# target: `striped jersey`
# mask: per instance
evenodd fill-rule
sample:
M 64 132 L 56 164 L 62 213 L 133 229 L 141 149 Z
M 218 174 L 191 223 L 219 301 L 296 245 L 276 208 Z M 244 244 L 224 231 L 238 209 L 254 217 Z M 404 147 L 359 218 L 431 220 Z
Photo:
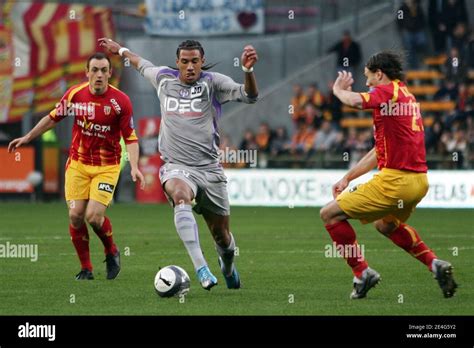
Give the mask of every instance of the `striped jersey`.
M 138 141 L 134 128 L 132 105 L 127 95 L 113 86 L 109 85 L 105 93 L 101 95 L 91 94 L 88 82 L 71 87 L 64 95 L 54 109 L 50 112 L 49 117 L 57 123 L 67 117 L 73 117 L 74 121 L 69 158 L 88 165 L 99 166 L 120 164 L 121 155 L 120 136 L 124 138 L 126 145 Z

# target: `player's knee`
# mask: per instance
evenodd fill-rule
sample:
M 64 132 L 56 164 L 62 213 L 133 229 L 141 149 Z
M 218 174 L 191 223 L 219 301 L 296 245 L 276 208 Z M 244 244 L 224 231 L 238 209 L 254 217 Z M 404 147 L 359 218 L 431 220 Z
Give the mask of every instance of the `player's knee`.
M 73 228 L 78 229 L 84 224 L 84 214 L 73 210 L 70 210 L 69 213 L 69 219 L 70 223 Z
M 332 215 L 328 206 L 324 206 L 324 207 L 320 209 L 320 217 L 322 221 L 326 224 L 328 224 L 330 221 L 332 217 Z
M 183 204 L 190 205 L 192 200 L 191 194 L 187 192 L 184 190 L 176 190 L 173 195 L 173 201 L 175 206 L 178 206 Z
M 377 230 L 378 231 L 386 236 L 390 236 L 396 226 L 391 225 L 393 224 L 388 224 L 383 221 L 382 221 L 379 220 L 374 222 L 374 225 Z
M 96 228 L 100 228 L 102 223 L 103 223 L 103 217 L 102 215 L 95 212 L 90 212 L 86 214 L 86 220 L 91 226 Z

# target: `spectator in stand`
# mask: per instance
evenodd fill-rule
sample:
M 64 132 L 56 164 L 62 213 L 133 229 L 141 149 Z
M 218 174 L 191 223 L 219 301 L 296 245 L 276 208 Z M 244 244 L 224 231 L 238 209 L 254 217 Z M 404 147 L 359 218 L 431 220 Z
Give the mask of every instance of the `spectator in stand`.
M 313 147 L 317 152 L 324 152 L 328 151 L 333 150 L 336 145 L 338 138 L 338 132 L 331 127 L 331 123 L 328 121 L 323 121 L 320 129 L 316 133 L 315 139 Z
M 301 85 L 297 84 L 293 86 L 293 96 L 291 100 L 291 102 L 293 110 L 293 114 L 292 118 L 295 123 L 296 124 L 299 118 L 304 117 L 304 107 L 306 104 L 308 100 L 307 96 L 304 94 L 303 89 Z
M 270 151 L 270 144 L 272 136 L 271 131 L 269 126 L 266 122 L 262 122 L 259 128 L 259 132 L 257 134 L 255 138 L 257 146 L 258 146 L 258 150 L 262 152 L 267 153 Z
M 443 21 L 444 15 L 444 9 L 446 0 L 429 0 L 428 18 L 434 49 L 436 55 L 443 54 L 446 52 L 446 45 L 447 35 L 446 26 Z
M 440 142 L 441 137 L 443 133 L 444 129 L 443 125 L 441 121 L 437 120 L 431 126 L 425 127 L 425 146 L 428 154 L 437 153 L 442 152 L 442 148 Z
M 351 154 L 351 153 L 356 147 L 358 139 L 358 136 L 357 129 L 353 127 L 352 127 L 348 130 L 347 135 L 344 140 L 343 148 L 344 152 Z
M 474 30 L 471 30 L 469 34 L 467 43 L 466 44 L 466 62 L 468 66 L 469 69 L 474 69 Z
M 297 130 L 293 136 L 288 148 L 291 154 L 308 154 L 312 148 L 314 142 L 315 132 L 312 126 L 308 126 L 303 119 L 302 119 L 297 122 Z
M 463 60 L 464 62 L 467 58 L 467 44 L 469 36 L 469 33 L 466 26 L 466 23 L 462 22 L 460 22 L 455 26 L 452 37 L 451 46 L 457 48 L 460 56 Z
M 419 66 L 419 59 L 417 52 L 423 51 L 426 49 L 427 41 L 424 29 L 426 25 L 423 10 L 418 0 L 405 0 L 397 13 L 397 24 L 402 36 L 402 39 L 404 47 L 408 52 L 408 67 L 411 69 L 417 69 Z
M 449 56 L 444 66 L 444 72 L 447 79 L 453 80 L 457 84 L 461 83 L 465 79 L 467 72 L 467 67 L 465 61 L 460 57 L 459 50 L 455 47 L 451 47 Z
M 454 101 L 457 99 L 458 93 L 458 89 L 456 84 L 453 80 L 449 79 L 447 80 L 442 80 L 442 83 L 439 90 L 437 91 L 433 97 L 435 101 L 436 100 Z
M 341 101 L 337 98 L 336 98 L 332 92 L 330 92 L 327 97 L 326 100 L 326 104 L 325 108 L 326 110 L 330 115 L 330 117 L 333 127 L 337 129 L 340 129 L 340 121 L 342 118 L 342 105 Z M 332 91 L 334 81 L 330 81 L 328 84 L 328 91 Z
M 307 94 L 308 102 L 312 104 L 315 108 L 320 108 L 321 110 L 324 106 L 325 102 L 325 97 L 323 93 L 318 89 L 318 84 L 314 83 L 309 86 L 307 90 Z
M 372 144 L 373 138 L 371 130 L 366 130 L 358 133 L 356 142 L 354 147 L 351 152 L 349 167 L 350 169 L 357 164 L 361 158 L 367 154 L 369 150 L 373 148 L 373 142 Z
M 441 139 L 445 146 L 447 152 L 453 156 L 453 164 L 454 168 L 459 169 L 464 169 L 464 160 L 467 156 L 467 147 L 468 143 L 466 134 L 465 130 L 460 128 L 456 128 L 451 132 L 444 133 Z
M 468 25 L 467 9 L 464 0 L 445 0 L 445 5 L 443 11 L 443 15 L 441 19 L 441 24 L 446 28 L 447 40 L 447 49 L 449 50 L 452 46 L 453 39 L 454 33 L 456 26 L 460 23 L 464 23 Z
M 276 156 L 285 153 L 289 142 L 286 129 L 285 127 L 278 127 L 275 132 L 274 136 L 271 140 L 270 149 L 271 155 Z
M 349 30 L 344 30 L 342 40 L 338 42 L 328 50 L 328 53 L 336 52 L 337 56 L 337 70 L 340 71 L 345 70 L 354 73 L 361 61 L 361 54 L 360 45 L 355 41 L 352 38 Z
M 255 140 L 255 136 L 253 132 L 249 129 L 247 129 L 244 134 L 244 138 L 240 144 L 239 149 L 242 150 L 257 150 L 258 148 L 258 146 Z

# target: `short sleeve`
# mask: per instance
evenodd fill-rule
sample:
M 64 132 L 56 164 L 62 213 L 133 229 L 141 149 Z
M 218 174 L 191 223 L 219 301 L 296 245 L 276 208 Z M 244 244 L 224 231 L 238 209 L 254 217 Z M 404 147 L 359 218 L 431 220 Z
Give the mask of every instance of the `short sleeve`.
M 143 76 L 157 89 L 158 89 L 160 81 L 165 74 L 165 72 L 172 70 L 171 68 L 164 66 L 156 66 L 148 60 L 141 58 L 138 64 L 138 69 L 139 73 Z
M 392 98 L 393 94 L 392 90 L 391 86 L 384 86 L 372 88 L 368 93 L 360 93 L 362 100 L 362 109 L 374 109 L 379 108 L 381 104 L 386 103 Z
M 251 98 L 247 96 L 244 90 L 244 85 L 236 83 L 233 79 L 225 75 L 218 73 L 212 73 L 213 79 L 214 94 L 217 100 L 221 105 L 229 101 L 233 101 L 242 102 L 250 104 L 256 102 L 258 98 Z
M 66 92 L 61 99 L 56 105 L 55 107 L 49 114 L 50 119 L 57 123 L 61 121 L 65 118 L 70 114 L 70 108 L 72 108 L 71 100 L 69 100 L 70 98 L 71 92 L 74 88 L 74 86 L 67 90 Z
M 131 102 L 127 95 L 123 99 L 123 105 L 122 112 L 120 116 L 120 127 L 122 136 L 126 144 L 130 144 L 133 143 L 138 142 L 138 138 L 135 131 L 134 127 L 133 116 L 133 110 Z

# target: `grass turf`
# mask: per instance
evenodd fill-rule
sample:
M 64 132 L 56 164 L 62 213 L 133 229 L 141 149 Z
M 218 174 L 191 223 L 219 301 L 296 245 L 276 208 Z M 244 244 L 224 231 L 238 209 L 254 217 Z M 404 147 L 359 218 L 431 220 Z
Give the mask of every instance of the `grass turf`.
M 96 280 L 78 282 L 73 279 L 80 267 L 69 237 L 66 205 L 59 203 L 34 204 L 18 203 L 1 203 L 0 208 L 0 244 L 38 244 L 39 257 L 36 262 L 18 258 L 0 258 L 0 315 L 474 315 L 474 253 L 473 214 L 471 210 L 418 209 L 409 221 L 419 232 L 423 239 L 440 257 L 454 263 L 456 279 L 460 286 L 454 298 L 444 299 L 437 284 L 425 267 L 376 231 L 372 226 L 352 222 L 358 234 L 358 241 L 365 246 L 365 255 L 370 265 L 382 274 L 382 284 L 370 291 L 366 299 L 355 301 L 349 299 L 352 277 L 350 270 L 342 259 L 328 258 L 324 255 L 325 246 L 331 243 L 315 208 L 287 208 L 233 207 L 231 218 L 231 227 L 239 247 L 237 263 L 244 286 L 239 291 L 228 290 L 217 265 L 217 257 L 208 231 L 201 216 L 196 217 L 200 228 L 201 244 L 212 271 L 219 279 L 219 285 L 208 292 L 201 288 L 193 271 L 192 264 L 174 229 L 172 209 L 165 205 L 116 204 L 109 207 L 108 214 L 112 221 L 115 240 L 122 251 L 122 272 L 115 281 L 105 281 L 105 265 L 102 245 L 89 226 L 91 255 Z M 153 279 L 158 267 L 176 263 L 186 269 L 191 277 L 191 289 L 183 304 L 177 298 L 163 299 L 154 294 Z

